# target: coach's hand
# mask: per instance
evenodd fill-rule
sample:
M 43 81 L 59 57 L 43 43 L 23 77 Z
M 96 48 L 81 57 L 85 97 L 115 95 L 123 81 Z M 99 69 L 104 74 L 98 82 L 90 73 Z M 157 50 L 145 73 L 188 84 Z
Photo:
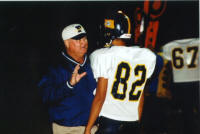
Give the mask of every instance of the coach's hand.
M 76 84 L 80 81 L 80 79 L 86 75 L 86 72 L 84 72 L 80 74 L 78 72 L 79 68 L 80 70 L 80 65 L 76 65 L 76 66 L 72 74 L 70 82 L 70 85 L 74 86 Z

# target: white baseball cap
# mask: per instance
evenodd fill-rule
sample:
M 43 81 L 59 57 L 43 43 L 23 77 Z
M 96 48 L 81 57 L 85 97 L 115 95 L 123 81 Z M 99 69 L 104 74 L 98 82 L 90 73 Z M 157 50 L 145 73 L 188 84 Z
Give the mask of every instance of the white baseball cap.
M 85 36 L 86 36 L 86 32 L 82 25 L 78 24 L 72 24 L 70 25 L 65 27 L 62 32 L 62 38 L 63 40 L 72 39 L 78 40 Z

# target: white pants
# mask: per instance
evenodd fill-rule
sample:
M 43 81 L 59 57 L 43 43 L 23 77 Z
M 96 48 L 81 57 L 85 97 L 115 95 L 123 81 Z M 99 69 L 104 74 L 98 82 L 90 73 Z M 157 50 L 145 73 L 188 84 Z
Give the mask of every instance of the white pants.
M 70 127 L 64 126 L 59 125 L 55 123 L 52 123 L 53 134 L 83 134 L 85 130 L 85 126 Z M 97 130 L 97 126 L 94 126 L 91 131 L 91 134 L 95 134 L 96 130 Z

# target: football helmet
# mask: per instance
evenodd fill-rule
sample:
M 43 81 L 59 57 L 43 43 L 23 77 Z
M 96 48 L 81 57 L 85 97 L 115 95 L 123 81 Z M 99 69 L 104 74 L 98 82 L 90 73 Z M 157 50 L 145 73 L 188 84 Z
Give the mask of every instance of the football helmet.
M 126 39 L 124 40 L 128 39 L 131 39 L 131 23 L 129 17 L 122 12 L 123 11 L 118 11 L 117 13 L 110 15 L 109 15 L 104 18 L 103 35 L 104 40 L 106 44 L 111 44 L 112 40 L 117 39 L 115 38 Z

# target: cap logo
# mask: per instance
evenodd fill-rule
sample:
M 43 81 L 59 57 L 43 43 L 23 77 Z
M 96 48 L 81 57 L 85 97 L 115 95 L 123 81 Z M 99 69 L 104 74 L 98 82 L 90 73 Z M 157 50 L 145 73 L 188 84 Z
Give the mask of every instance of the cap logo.
M 74 27 L 77 29 L 78 33 L 82 32 L 82 27 L 79 25 Z
M 107 28 L 114 29 L 114 20 L 110 19 L 105 19 L 104 27 L 105 26 Z

